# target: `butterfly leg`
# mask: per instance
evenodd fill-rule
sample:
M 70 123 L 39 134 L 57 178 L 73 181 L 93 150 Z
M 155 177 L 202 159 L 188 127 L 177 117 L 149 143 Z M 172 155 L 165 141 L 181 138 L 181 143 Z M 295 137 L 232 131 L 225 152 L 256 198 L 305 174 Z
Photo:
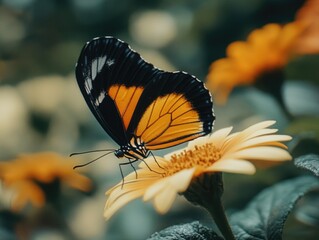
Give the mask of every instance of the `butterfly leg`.
M 122 166 L 130 164 L 134 170 L 135 174 L 136 174 L 136 178 L 138 177 L 136 169 L 133 164 L 135 162 L 139 160 L 140 159 L 134 159 L 132 162 L 131 159 L 128 159 L 128 162 L 122 163 L 119 164 L 120 171 L 122 179 L 122 189 L 124 185 L 124 176 L 122 168 Z
M 136 180 L 138 176 L 137 173 L 136 169 L 133 164 L 133 163 L 139 160 L 140 159 L 136 159 L 133 161 L 130 160 L 132 159 L 128 159 L 129 161 L 129 163 L 134 170 L 136 176 Z
M 161 166 L 160 165 L 157 161 L 155 157 L 151 151 L 150 152 L 150 153 L 154 159 L 154 160 L 158 166 L 160 168 L 164 170 L 166 170 Z
M 148 162 L 144 161 L 144 159 L 138 159 L 140 160 L 144 162 L 144 163 L 150 171 L 154 172 L 158 174 L 161 174 L 163 177 L 163 173 L 158 172 L 150 168 L 150 166 L 146 163 Z M 161 167 L 156 160 L 155 160 L 159 167 L 163 169 L 165 169 Z M 152 154 L 154 158 L 155 158 L 153 154 Z

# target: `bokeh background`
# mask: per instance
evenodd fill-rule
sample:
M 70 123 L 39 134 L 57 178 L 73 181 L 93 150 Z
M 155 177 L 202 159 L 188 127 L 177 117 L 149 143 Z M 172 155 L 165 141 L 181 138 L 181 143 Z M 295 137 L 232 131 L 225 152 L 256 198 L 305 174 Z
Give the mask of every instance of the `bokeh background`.
M 126 41 L 148 61 L 160 68 L 169 71 L 182 70 L 190 73 L 205 81 L 211 63 L 225 56 L 226 47 L 232 42 L 245 39 L 251 31 L 270 23 L 287 23 L 294 20 L 297 10 L 304 4 L 304 0 L 154 0 L 150 1 L 132 0 L 53 0 L 49 1 L 31 0 L 0 0 L 0 162 L 11 161 L 23 153 L 54 152 L 66 157 L 65 161 L 71 161 L 68 155 L 74 152 L 117 147 L 94 119 L 81 95 L 75 80 L 74 67 L 80 52 L 86 42 L 97 36 L 111 35 Z M 138 200 L 129 204 L 106 222 L 103 217 L 106 190 L 121 180 L 118 164 L 119 160 L 110 155 L 82 169 L 85 175 L 91 178 L 94 186 L 90 191 L 85 193 L 69 187 L 61 188 L 58 197 L 59 207 L 47 203 L 40 207 L 28 205 L 18 211 L 12 211 L 11 204 L 14 193 L 4 186 L 0 185 L 0 239 L 129 239 L 136 240 L 145 239 L 153 233 L 171 225 L 198 220 L 211 227 L 212 221 L 204 210 L 192 206 L 181 197 L 176 201 L 172 210 L 164 216 L 157 214 L 151 205 Z M 300 116 L 308 122 L 297 121 L 292 125 L 276 102 L 265 93 L 248 86 L 234 89 L 226 104 L 215 106 L 216 121 L 215 129 L 232 125 L 239 130 L 261 120 L 274 119 L 281 133 L 294 133 L 298 131 L 303 133 L 304 147 L 292 141 L 290 148 L 296 151 L 304 150 L 305 146 L 318 150 L 318 137 L 319 93 L 318 89 L 319 77 L 319 55 L 313 54 L 294 58 L 284 69 L 286 79 L 283 90 L 285 103 L 292 115 Z M 225 193 L 224 200 L 226 207 L 230 211 L 244 207 L 253 196 L 263 188 L 283 179 L 302 174 L 289 163 L 278 167 L 259 171 L 255 176 L 225 175 Z M 286 239 L 298 239 L 300 232 L 311 239 L 318 234 L 318 225 L 298 218 L 297 212 L 288 221 L 285 232 Z M 87 162 L 100 155 L 90 154 L 76 158 L 79 163 Z M 154 155 L 163 155 L 166 151 L 158 151 Z

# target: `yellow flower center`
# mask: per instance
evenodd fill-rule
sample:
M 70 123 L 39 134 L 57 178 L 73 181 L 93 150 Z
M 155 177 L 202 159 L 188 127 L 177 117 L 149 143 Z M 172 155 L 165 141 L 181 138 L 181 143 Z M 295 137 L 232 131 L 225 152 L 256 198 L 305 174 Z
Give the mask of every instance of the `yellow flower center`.
M 184 169 L 189 169 L 198 166 L 205 168 L 210 166 L 221 158 L 221 154 L 220 150 L 215 147 L 212 143 L 206 143 L 205 145 L 197 146 L 197 145 L 192 149 L 188 150 L 184 150 L 182 153 L 172 155 L 170 161 L 165 167 L 165 176 L 169 176 L 174 174 L 175 173 Z

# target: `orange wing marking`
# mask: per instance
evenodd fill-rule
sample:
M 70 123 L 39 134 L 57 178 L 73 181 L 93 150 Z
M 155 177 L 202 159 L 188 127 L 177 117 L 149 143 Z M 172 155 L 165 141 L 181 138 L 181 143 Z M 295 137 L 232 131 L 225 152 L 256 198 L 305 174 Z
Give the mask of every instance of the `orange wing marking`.
M 142 140 L 150 150 L 164 148 L 176 145 L 195 138 L 201 135 L 203 131 L 202 123 L 199 118 L 199 115 L 188 100 L 181 94 L 174 93 L 165 96 L 159 97 L 155 100 L 152 103 L 146 110 L 139 123 L 136 130 L 136 136 L 141 138 Z
M 129 124 L 137 104 L 144 89 L 141 87 L 131 86 L 133 87 L 127 87 L 123 85 L 114 85 L 109 88 L 108 93 L 111 98 L 112 98 L 116 105 L 120 115 L 121 115 L 125 129 L 127 130 Z

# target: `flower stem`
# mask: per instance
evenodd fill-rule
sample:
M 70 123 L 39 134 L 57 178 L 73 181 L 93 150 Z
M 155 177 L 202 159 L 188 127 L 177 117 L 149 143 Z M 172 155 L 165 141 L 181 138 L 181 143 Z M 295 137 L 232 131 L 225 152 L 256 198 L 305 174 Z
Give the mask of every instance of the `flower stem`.
M 226 240 L 235 240 L 235 239 L 228 221 L 225 212 L 221 199 L 224 190 L 223 188 L 222 173 L 215 173 L 211 174 L 207 173 L 199 176 L 196 181 L 193 182 L 188 190 L 183 195 L 191 202 L 197 205 L 204 207 L 210 214 L 214 220 L 218 228 Z
M 233 234 L 227 219 L 223 205 L 221 201 L 221 199 L 215 198 L 213 202 L 208 206 L 206 208 L 209 212 L 210 214 L 213 218 L 217 226 L 222 234 L 225 238 L 227 240 L 235 240 L 235 238 Z
M 214 220 L 221 233 L 222 233 L 226 240 L 235 240 L 235 238 L 233 234 L 226 215 L 225 212 L 221 199 L 223 192 L 223 187 L 222 174 L 220 173 L 215 173 L 214 175 L 210 177 L 210 180 L 213 187 L 211 189 L 212 192 L 211 197 L 205 206 L 205 207 L 208 211 Z

